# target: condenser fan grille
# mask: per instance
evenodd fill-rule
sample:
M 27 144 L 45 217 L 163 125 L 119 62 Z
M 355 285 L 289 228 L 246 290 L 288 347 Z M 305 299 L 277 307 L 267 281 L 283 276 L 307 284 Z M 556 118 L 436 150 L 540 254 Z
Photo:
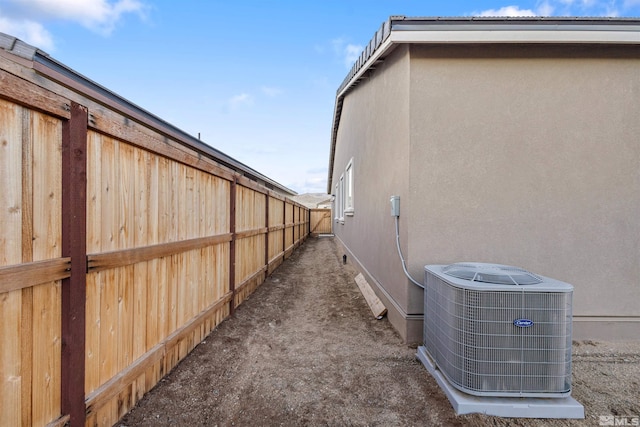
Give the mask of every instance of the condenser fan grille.
M 442 268 L 444 273 L 457 278 L 477 282 L 494 284 L 513 285 L 525 285 L 538 284 L 542 282 L 541 278 L 536 275 L 525 270 L 515 267 L 495 264 L 475 263 L 455 263 Z

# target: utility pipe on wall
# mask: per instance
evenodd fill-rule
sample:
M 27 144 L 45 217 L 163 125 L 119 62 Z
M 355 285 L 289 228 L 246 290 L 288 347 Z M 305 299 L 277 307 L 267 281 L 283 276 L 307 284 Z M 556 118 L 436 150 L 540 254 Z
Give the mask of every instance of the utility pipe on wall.
M 400 243 L 399 227 L 400 205 L 400 196 L 391 196 L 390 200 L 391 206 L 391 215 L 395 218 L 396 236 L 396 243 L 398 252 L 402 265 L 404 273 L 409 280 L 414 284 L 424 290 L 424 285 L 412 278 L 407 269 L 405 260 L 402 253 Z

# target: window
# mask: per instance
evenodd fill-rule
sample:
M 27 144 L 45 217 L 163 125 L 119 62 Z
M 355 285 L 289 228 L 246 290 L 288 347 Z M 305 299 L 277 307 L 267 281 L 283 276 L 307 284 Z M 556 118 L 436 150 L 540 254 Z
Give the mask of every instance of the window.
M 339 180 L 335 186 L 334 213 L 334 218 L 336 222 L 344 220 L 344 185 L 343 187 L 344 180 L 344 176 L 341 176 Z
M 339 180 L 337 193 L 336 197 L 338 209 L 337 208 L 338 216 L 338 221 L 344 221 L 345 199 L 344 175 L 341 175 Z
M 339 218 L 339 201 L 338 203 L 339 195 L 339 185 L 340 184 L 336 183 L 334 192 L 333 196 L 333 202 L 334 220 L 337 222 Z
M 345 196 L 344 198 L 345 202 L 344 211 L 346 215 L 352 216 L 354 212 L 354 204 L 353 195 L 354 191 L 353 174 L 353 157 L 349 162 L 346 168 L 345 175 Z

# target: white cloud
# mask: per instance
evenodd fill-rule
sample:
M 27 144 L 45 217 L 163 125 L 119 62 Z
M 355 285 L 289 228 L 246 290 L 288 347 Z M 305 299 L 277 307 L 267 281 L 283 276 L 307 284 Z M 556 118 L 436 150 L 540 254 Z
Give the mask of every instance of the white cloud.
M 320 193 L 326 193 L 327 187 L 327 177 L 326 173 L 321 176 L 317 176 L 309 173 L 305 174 L 303 173 L 302 179 L 295 179 L 287 182 L 285 186 L 292 189 L 300 194 L 304 194 L 309 193 L 313 194 Z M 297 178 L 301 177 L 299 174 Z
M 31 13 L 35 16 L 40 16 L 44 19 L 56 19 L 77 22 L 90 29 L 107 34 L 111 32 L 119 19 L 126 13 L 137 13 L 142 17 L 145 9 L 145 5 L 138 0 L 119 0 L 112 2 L 105 0 L 10 0 Z
M 5 4 L 2 11 L 5 18 L 15 25 L 14 32 L 20 32 L 30 34 L 33 39 L 37 39 L 39 35 L 48 34 L 44 28 L 45 23 L 52 21 L 68 21 L 76 23 L 105 36 L 110 34 L 125 14 L 137 14 L 141 19 L 145 19 L 145 14 L 149 7 L 140 0 L 4 0 Z M 49 43 L 52 48 L 51 36 L 49 36 Z
M 544 2 L 539 3 L 537 7 L 537 14 L 541 16 L 552 16 L 554 13 L 555 9 L 556 8 L 547 1 L 542 1 Z
M 614 17 L 622 15 L 622 11 L 626 11 L 640 5 L 640 0 L 539 0 L 533 9 L 524 9 L 517 5 L 511 5 L 496 9 L 492 9 L 471 13 L 475 16 L 482 16 L 486 17 L 491 16 L 523 17 L 534 16 L 603 16 Z
M 361 53 L 363 49 L 361 45 L 348 44 L 344 50 L 345 58 L 344 58 L 346 67 L 350 67 L 357 60 Z
M 254 101 L 252 96 L 246 93 L 241 93 L 243 94 L 236 95 L 230 98 L 227 103 L 230 110 L 236 110 L 244 106 L 249 106 L 253 105 Z
M 2 32 L 18 38 L 25 42 L 41 49 L 50 51 L 54 49 L 54 43 L 52 35 L 39 23 L 31 20 L 18 20 L 8 19 L 0 16 L 0 32 Z
M 499 9 L 491 9 L 480 12 L 474 15 L 486 17 L 501 16 L 515 17 L 524 16 L 536 16 L 536 13 L 530 9 L 521 9 L 517 6 L 511 5 L 510 6 L 506 6 Z
M 273 87 L 263 86 L 261 89 L 262 93 L 267 96 L 271 97 L 275 97 L 280 95 L 284 92 L 283 91 L 282 89 Z
M 351 68 L 360 55 L 363 50 L 363 46 L 347 43 L 343 38 L 339 38 L 331 41 L 333 48 L 335 54 L 342 60 L 344 64 L 347 69 Z

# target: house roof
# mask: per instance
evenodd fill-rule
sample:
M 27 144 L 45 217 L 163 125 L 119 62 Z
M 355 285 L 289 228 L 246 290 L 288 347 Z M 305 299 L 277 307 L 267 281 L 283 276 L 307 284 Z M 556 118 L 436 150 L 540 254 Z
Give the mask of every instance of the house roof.
M 14 37 L 0 32 L 0 49 L 32 62 L 34 70 L 74 90 L 79 90 L 96 101 L 119 111 L 132 119 L 155 128 L 169 137 L 189 147 L 240 174 L 269 188 L 287 196 L 295 196 L 296 192 L 284 186 L 237 160 L 216 149 L 142 108 L 57 61 L 45 52 Z
M 640 19 L 636 18 L 545 17 L 453 17 L 452 18 L 391 16 L 378 30 L 357 59 L 337 91 L 333 119 L 327 187 L 329 194 L 332 189 L 332 176 L 336 142 L 343 101 L 347 93 L 368 76 L 367 72 L 374 69 L 397 46 L 403 44 L 599 44 L 640 45 Z
M 307 207 L 312 209 L 317 208 L 321 205 L 331 204 L 333 198 L 327 194 L 323 193 L 305 193 L 293 197 L 293 200 Z

